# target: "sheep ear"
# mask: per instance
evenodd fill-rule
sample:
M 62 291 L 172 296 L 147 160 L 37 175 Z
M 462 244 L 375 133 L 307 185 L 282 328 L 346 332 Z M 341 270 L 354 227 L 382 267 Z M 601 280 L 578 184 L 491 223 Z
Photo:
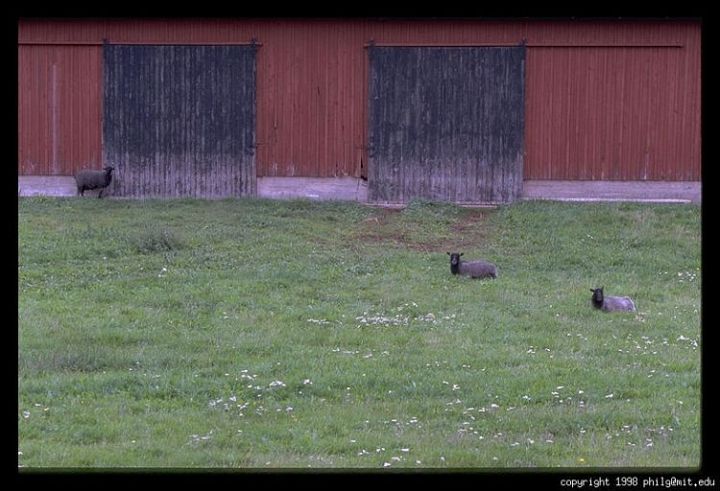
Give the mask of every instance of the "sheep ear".
M 459 256 L 463 256 L 464 254 L 465 253 L 460 253 Z
M 451 253 L 449 252 L 447 252 L 447 255 L 451 255 Z

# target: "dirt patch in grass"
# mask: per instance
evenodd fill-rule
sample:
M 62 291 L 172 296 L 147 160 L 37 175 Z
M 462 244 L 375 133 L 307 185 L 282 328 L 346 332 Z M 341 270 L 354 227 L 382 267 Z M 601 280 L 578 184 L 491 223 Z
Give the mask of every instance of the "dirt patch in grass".
M 466 209 L 451 218 L 438 220 L 431 216 L 420 218 L 416 216 L 409 217 L 399 209 L 379 209 L 376 213 L 358 223 L 357 231 L 352 236 L 352 240 L 372 244 L 383 244 L 426 252 L 438 252 L 468 249 L 477 247 L 484 242 L 487 231 L 486 221 L 488 210 Z
M 407 230 L 398 223 L 402 209 L 386 208 L 380 208 L 377 212 L 361 221 L 358 225 L 357 229 L 351 236 L 352 241 L 358 241 L 373 244 L 391 244 L 399 246 L 408 246 L 409 243 Z
M 484 242 L 487 232 L 487 212 L 482 210 L 470 210 L 464 219 L 450 226 L 453 233 L 453 240 L 448 241 L 446 245 L 450 248 L 460 251 L 464 248 L 470 248 L 478 246 Z
M 368 218 L 366 218 L 360 222 L 360 230 L 358 231 L 359 237 L 363 237 L 369 240 L 381 240 L 388 235 L 387 233 L 391 224 L 394 224 L 401 212 L 401 209 L 386 208 L 382 208 Z

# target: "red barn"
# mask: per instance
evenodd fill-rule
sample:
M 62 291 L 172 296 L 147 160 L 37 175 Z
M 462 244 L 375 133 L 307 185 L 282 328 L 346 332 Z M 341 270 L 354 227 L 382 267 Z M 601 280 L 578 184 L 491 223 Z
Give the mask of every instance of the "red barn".
M 51 194 L 54 181 L 73 193 L 71 176 L 79 169 L 115 165 L 117 170 L 110 192 L 118 196 L 284 196 L 335 197 L 382 203 L 402 203 L 416 197 L 466 203 L 498 203 L 532 196 L 699 198 L 701 154 L 701 23 L 697 20 L 257 19 L 20 19 L 18 29 L 18 173 L 21 194 L 38 184 Z

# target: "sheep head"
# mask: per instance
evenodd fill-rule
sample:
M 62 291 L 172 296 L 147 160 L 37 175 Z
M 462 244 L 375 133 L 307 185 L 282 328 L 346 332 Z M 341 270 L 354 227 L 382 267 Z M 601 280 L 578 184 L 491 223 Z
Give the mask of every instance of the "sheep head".
M 450 262 L 451 266 L 455 266 L 459 265 L 460 261 L 460 257 L 465 253 L 455 253 L 447 252 L 447 253 L 450 257 Z
M 459 270 L 460 262 L 460 257 L 464 254 L 462 253 L 458 253 L 454 252 L 454 253 L 447 252 L 447 253 L 450 257 L 450 265 L 451 273 L 454 274 L 458 274 Z

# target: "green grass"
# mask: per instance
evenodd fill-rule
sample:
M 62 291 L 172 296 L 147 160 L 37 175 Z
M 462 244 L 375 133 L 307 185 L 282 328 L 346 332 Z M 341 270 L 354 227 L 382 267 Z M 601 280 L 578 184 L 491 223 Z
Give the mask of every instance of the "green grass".
M 700 208 L 687 205 L 521 203 L 496 209 L 469 209 L 415 200 L 403 211 L 375 209 L 351 203 L 275 202 L 262 200 L 186 201 L 146 201 L 19 198 L 18 304 L 18 463 L 25 468 L 51 467 L 434 468 L 581 467 L 698 467 L 700 462 Z M 446 250 L 495 261 L 501 274 L 497 280 L 478 281 L 451 276 Z M 637 313 L 604 313 L 590 308 L 590 288 L 604 285 L 606 294 L 631 295 L 639 308 Z

